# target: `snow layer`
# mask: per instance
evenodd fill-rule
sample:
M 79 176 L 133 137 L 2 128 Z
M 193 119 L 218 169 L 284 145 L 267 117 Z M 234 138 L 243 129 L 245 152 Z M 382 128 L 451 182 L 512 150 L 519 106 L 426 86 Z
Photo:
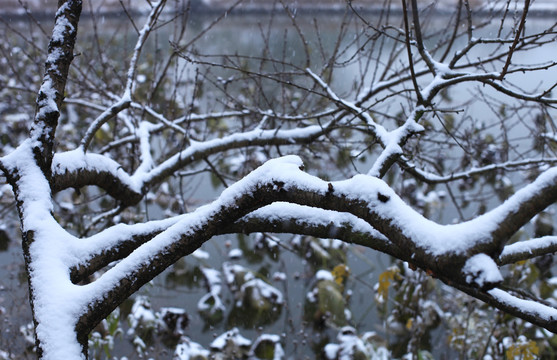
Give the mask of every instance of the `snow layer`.
M 466 276 L 466 281 L 471 284 L 474 283 L 480 287 L 484 287 L 485 285 L 499 283 L 503 280 L 503 278 L 495 262 L 490 257 L 485 254 L 478 254 L 473 256 L 467 260 L 462 270 Z
M 45 354 L 49 358 L 79 358 L 82 352 L 75 339 L 74 329 L 77 318 L 87 311 L 88 305 L 100 299 L 130 273 L 152 262 L 153 258 L 177 241 L 200 228 L 224 208 L 233 208 L 240 197 L 252 193 L 261 184 L 283 183 L 281 192 L 296 189 L 324 195 L 331 191 L 350 200 L 362 201 L 372 213 L 394 225 L 412 242 L 432 255 L 463 252 L 480 243 L 493 240 L 491 234 L 505 217 L 557 178 L 557 169 L 546 171 L 533 183 L 519 191 L 496 209 L 468 222 L 456 225 L 440 225 L 426 219 L 403 202 L 384 181 L 367 175 L 359 175 L 347 180 L 329 183 L 303 172 L 300 168 L 303 162 L 296 156 L 288 156 L 269 161 L 224 191 L 217 200 L 190 213 L 168 220 L 130 226 L 118 225 L 87 239 L 77 239 L 61 228 L 52 215 L 52 202 L 49 185 L 34 161 L 31 141 L 27 141 L 12 153 L 1 160 L 5 168 L 19 171 L 20 177 L 18 183 L 21 203 L 23 230 L 34 236 L 29 251 L 33 261 L 30 267 L 31 279 L 35 300 L 35 313 L 38 321 L 37 334 L 45 346 Z M 163 231 L 121 261 L 92 283 L 81 286 L 73 285 L 69 278 L 69 269 L 77 264 L 86 264 L 91 255 L 105 248 L 112 248 L 133 234 Z M 53 166 L 59 171 L 77 169 L 84 166 L 109 171 L 128 181 L 130 186 L 138 187 L 143 181 L 136 182 L 122 173 L 116 163 L 103 156 L 76 151 L 57 155 Z M 335 223 L 350 222 L 356 227 L 386 239 L 370 225 L 351 215 L 278 203 L 257 211 L 260 216 L 272 216 L 270 212 L 289 214 L 297 211 L 314 212 L 322 222 L 327 216 Z M 492 260 L 485 256 L 475 256 L 466 265 L 467 274 L 479 285 L 497 281 L 500 276 Z M 547 312 L 529 302 L 532 311 Z
M 487 292 L 499 301 L 509 306 L 520 310 L 520 311 L 539 318 L 546 320 L 553 321 L 557 321 L 557 309 L 539 303 L 534 301 L 526 300 L 515 297 L 504 291 L 500 289 L 493 289 Z

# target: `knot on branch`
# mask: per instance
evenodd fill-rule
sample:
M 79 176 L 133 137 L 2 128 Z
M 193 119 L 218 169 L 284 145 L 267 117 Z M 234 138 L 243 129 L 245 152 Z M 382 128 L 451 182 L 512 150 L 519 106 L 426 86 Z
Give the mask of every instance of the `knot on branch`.
M 381 194 L 383 193 L 378 193 L 377 196 L 378 200 L 383 203 L 385 203 L 389 201 L 390 199 L 391 198 L 387 195 Z

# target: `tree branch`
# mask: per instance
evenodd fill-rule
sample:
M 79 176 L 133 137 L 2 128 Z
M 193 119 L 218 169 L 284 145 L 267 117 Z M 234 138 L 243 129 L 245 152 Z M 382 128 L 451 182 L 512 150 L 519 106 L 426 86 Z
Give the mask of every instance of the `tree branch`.
M 132 100 L 133 89 L 135 82 L 135 77 L 137 70 L 138 60 L 144 45 L 152 29 L 165 6 L 167 0 L 161 0 L 153 7 L 143 28 L 139 31 L 138 38 L 128 69 L 126 87 L 125 85 L 124 93 L 119 100 L 103 112 L 90 126 L 83 138 L 80 144 L 82 151 L 86 152 L 95 134 L 101 127 L 104 124 L 123 110 L 129 108 Z
M 511 244 L 505 246 L 497 262 L 501 265 L 510 264 L 540 256 L 557 252 L 557 236 L 543 236 L 545 237 L 530 239 L 525 241 L 521 241 Z
M 77 28 L 82 6 L 82 1 L 78 0 L 59 1 L 59 6 L 56 16 L 55 24 L 48 47 L 48 53 L 43 81 L 38 94 L 34 122 L 30 132 L 30 137 L 34 143 L 33 150 L 37 163 L 48 179 L 50 179 L 55 133 L 62 104 L 70 65 L 74 57 L 73 51 L 77 34 Z

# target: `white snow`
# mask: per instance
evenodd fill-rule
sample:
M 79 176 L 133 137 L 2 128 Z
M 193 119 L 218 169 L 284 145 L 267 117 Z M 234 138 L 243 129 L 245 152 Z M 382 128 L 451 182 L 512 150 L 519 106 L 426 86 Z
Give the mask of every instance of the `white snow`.
M 270 342 L 274 344 L 273 360 L 282 360 L 285 355 L 284 351 L 280 342 L 280 336 L 273 334 L 262 334 L 256 339 L 251 348 L 249 353 L 250 359 L 259 359 L 255 355 L 255 351 L 261 342 Z
M 214 269 L 209 268 L 205 267 L 201 267 L 201 270 L 206 280 L 209 292 L 200 298 L 197 305 L 197 309 L 200 311 L 206 311 L 210 310 L 211 313 L 214 313 L 218 311 L 224 311 L 225 307 L 220 297 L 222 286 L 220 272 Z M 212 302 L 210 301 L 212 298 Z
M 214 340 L 210 343 L 210 348 L 218 350 L 223 350 L 227 345 L 230 342 L 234 344 L 239 347 L 247 347 L 251 346 L 252 342 L 248 339 L 242 336 L 236 327 L 226 332 L 219 336 Z
M 208 358 L 210 355 L 210 351 L 205 349 L 199 344 L 190 340 L 190 339 L 186 337 L 182 337 L 179 344 L 178 344 L 174 353 L 174 360 L 188 360 L 200 358 Z
M 462 270 L 466 277 L 466 281 L 471 284 L 474 283 L 480 287 L 490 284 L 500 283 L 503 279 L 503 278 L 496 264 L 492 258 L 485 254 L 477 254 L 467 260 Z
M 191 255 L 197 259 L 199 259 L 206 260 L 210 258 L 210 254 L 208 252 L 201 249 L 196 249 Z
M 545 236 L 543 237 L 521 241 L 511 244 L 505 246 L 500 256 L 502 258 L 516 254 L 526 253 L 533 254 L 537 250 L 557 247 L 557 236 Z
M 57 21 L 56 22 L 56 26 L 54 27 L 51 39 L 54 41 L 59 41 L 61 42 L 64 38 L 64 33 L 67 32 L 74 32 L 75 30 L 74 26 L 70 23 L 66 17 L 58 17 Z M 63 5 L 66 6 L 67 3 Z
M 139 326 L 150 327 L 154 326 L 156 322 L 156 316 L 154 312 L 151 308 L 150 302 L 148 298 L 144 296 L 138 296 L 135 300 L 132 306 L 128 319 L 130 326 L 128 330 L 128 335 L 132 335 L 139 327 Z
M 530 315 L 546 320 L 555 321 L 557 320 L 557 309 L 534 301 L 521 299 L 515 297 L 504 291 L 500 289 L 493 289 L 488 291 L 488 293 L 499 301 L 509 306 L 519 310 Z
M 238 259 L 242 257 L 243 256 L 243 252 L 241 249 L 237 249 L 237 248 L 235 249 L 231 249 L 228 253 L 228 257 L 231 259 Z
M 244 294 L 246 293 L 248 289 L 251 289 L 250 295 L 255 299 L 262 302 L 266 300 L 274 304 L 281 304 L 284 302 L 282 293 L 277 289 L 258 278 L 254 278 L 244 283 L 239 290 Z
M 318 281 L 323 280 L 335 281 L 334 280 L 334 278 L 331 272 L 327 270 L 319 270 L 315 275 L 315 277 Z
M 133 178 L 124 171 L 119 163 L 103 155 L 91 153 L 85 153 L 80 149 L 55 154 L 53 160 L 52 166 L 54 174 L 60 174 L 76 172 L 83 170 L 102 172 L 106 172 L 111 174 L 116 178 L 135 192 L 141 192 L 142 183 L 135 178 Z
M 22 209 L 24 231 L 34 231 L 34 241 L 29 249 L 34 260 L 31 271 L 31 281 L 36 298 L 35 311 L 40 324 L 36 332 L 48 347 L 44 350 L 56 358 L 65 358 L 69 354 L 79 354 L 80 350 L 76 342 L 71 340 L 76 319 L 87 310 L 87 305 L 101 297 L 130 273 L 151 262 L 154 256 L 203 225 L 224 208 L 235 206 L 238 197 L 251 193 L 260 184 L 272 181 L 284 182 L 283 189 L 295 188 L 325 195 L 329 190 L 329 183 L 301 171 L 302 161 L 294 155 L 268 161 L 241 180 L 224 190 L 217 200 L 192 212 L 168 220 L 135 225 L 117 225 L 87 239 L 77 239 L 62 229 L 51 215 L 52 205 L 48 183 L 34 162 L 29 141 L 1 160 L 6 168 L 17 168 L 21 176 L 19 184 L 23 202 Z M 341 194 L 349 200 L 365 201 L 368 210 L 389 221 L 413 242 L 433 255 L 462 252 L 479 243 L 491 240 L 491 233 L 502 219 L 557 176 L 557 170 L 549 170 L 531 184 L 519 191 L 501 206 L 471 221 L 456 225 L 443 226 L 426 219 L 403 202 L 385 182 L 362 174 L 347 180 L 330 183 L 335 194 Z M 81 286 L 73 285 L 69 279 L 69 267 L 82 263 L 101 250 L 114 247 L 132 235 L 163 231 L 107 271 L 92 283 Z M 358 229 L 374 234 L 379 238 L 386 239 L 368 224 L 352 215 L 282 203 L 275 203 L 255 212 L 261 216 L 277 217 L 303 214 L 304 221 L 314 216 L 319 223 L 330 221 L 336 224 L 348 222 Z M 110 171 L 133 186 L 139 185 L 121 172 L 116 163 L 103 156 L 75 151 L 56 155 L 53 168 L 60 172 L 86 167 Z M 485 256 L 476 256 L 467 263 L 466 271 L 478 285 L 498 281 L 500 275 L 492 260 Z M 259 279 L 251 278 L 243 285 L 257 287 L 260 295 L 282 301 L 282 294 Z M 320 272 L 320 276 L 331 279 L 330 273 Z

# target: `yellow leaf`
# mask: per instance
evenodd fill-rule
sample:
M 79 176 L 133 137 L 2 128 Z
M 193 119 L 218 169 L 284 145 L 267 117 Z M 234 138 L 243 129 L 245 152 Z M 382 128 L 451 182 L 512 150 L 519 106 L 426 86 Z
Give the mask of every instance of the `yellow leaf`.
M 333 268 L 332 272 L 331 272 L 334 278 L 335 282 L 339 285 L 343 285 L 344 281 L 348 278 L 350 272 L 349 268 L 345 265 L 343 264 L 339 264 Z
M 529 341 L 527 342 L 522 342 L 516 343 L 510 346 L 506 351 L 506 356 L 508 360 L 513 360 L 517 359 L 524 360 L 532 360 L 536 359 L 539 353 L 539 349 L 535 341 Z
M 377 292 L 377 297 L 380 302 L 384 302 L 388 297 L 388 293 L 391 281 L 393 281 L 400 271 L 397 267 L 393 267 L 388 269 L 379 275 L 379 282 Z
M 412 328 L 413 322 L 413 318 L 409 318 L 406 324 L 406 326 L 407 330 L 411 330 Z

